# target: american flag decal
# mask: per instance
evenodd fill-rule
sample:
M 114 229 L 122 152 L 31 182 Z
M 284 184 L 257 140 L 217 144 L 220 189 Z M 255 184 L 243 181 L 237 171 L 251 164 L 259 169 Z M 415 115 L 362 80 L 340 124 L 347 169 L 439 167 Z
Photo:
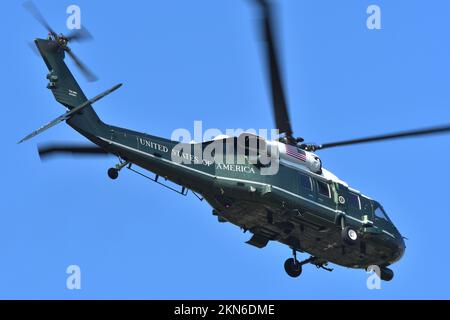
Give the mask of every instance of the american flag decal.
M 306 154 L 302 151 L 298 150 L 298 148 L 294 146 L 288 145 L 286 145 L 286 154 L 289 156 L 301 161 L 306 162 Z

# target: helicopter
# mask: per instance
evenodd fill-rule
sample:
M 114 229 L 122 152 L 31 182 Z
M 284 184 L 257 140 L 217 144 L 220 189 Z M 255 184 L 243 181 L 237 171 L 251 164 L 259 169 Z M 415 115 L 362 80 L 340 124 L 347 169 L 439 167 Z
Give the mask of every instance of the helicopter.
M 278 56 L 277 39 L 274 26 L 274 6 L 267 0 L 251 0 L 260 12 L 259 28 L 263 36 L 265 59 L 274 118 L 280 136 L 272 141 L 250 133 L 244 133 L 237 137 L 229 136 L 219 136 L 210 141 L 198 142 L 180 142 L 103 123 L 93 108 L 93 104 L 122 86 L 119 84 L 90 99 L 86 97 L 64 60 L 66 54 L 73 58 L 76 65 L 89 80 L 96 80 L 95 76 L 74 54 L 67 44 L 74 40 L 84 40 L 90 38 L 88 31 L 78 31 L 68 36 L 55 33 L 32 2 L 27 2 L 25 8 L 50 32 L 46 39 L 36 38 L 34 42 L 48 70 L 48 88 L 58 102 L 68 109 L 65 113 L 25 137 L 19 143 L 26 141 L 63 121 L 94 144 L 89 145 L 71 144 L 50 144 L 38 146 L 41 159 L 55 154 L 112 155 L 118 157 L 118 163 L 106 171 L 110 179 L 117 179 L 121 171 L 126 168 L 186 196 L 189 191 L 212 206 L 213 215 L 222 223 L 230 223 L 251 234 L 248 244 L 258 248 L 265 248 L 270 241 L 277 241 L 289 247 L 293 255 L 284 262 L 284 269 L 288 275 L 295 278 L 301 276 L 303 265 L 310 264 L 330 272 L 330 263 L 349 268 L 367 270 L 377 265 L 381 280 L 388 281 L 393 279 L 394 273 L 390 266 L 401 259 L 405 252 L 405 239 L 388 216 L 381 203 L 353 188 L 324 167 L 316 152 L 323 149 L 373 142 L 437 134 L 450 132 L 449 125 L 421 129 L 320 144 L 305 143 L 304 138 L 294 136 L 291 124 Z M 268 163 L 277 164 L 277 171 L 271 174 L 262 174 Z M 303 260 L 297 260 L 297 253 L 306 253 L 310 256 Z M 139 168 L 156 175 L 152 177 L 134 168 Z M 180 190 L 169 186 L 165 180 L 178 185 Z M 205 160 L 200 155 L 215 153 L 212 157 Z M 231 145 L 238 148 L 227 148 Z

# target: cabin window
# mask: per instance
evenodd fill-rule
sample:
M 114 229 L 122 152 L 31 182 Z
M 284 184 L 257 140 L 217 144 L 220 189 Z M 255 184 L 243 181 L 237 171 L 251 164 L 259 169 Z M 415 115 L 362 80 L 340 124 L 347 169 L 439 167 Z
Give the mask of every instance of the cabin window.
M 370 213 L 370 216 L 372 216 L 372 206 L 370 200 L 362 196 L 361 198 L 360 196 L 361 206 L 362 210 L 366 213 Z
M 311 179 L 308 175 L 300 173 L 299 174 L 299 181 L 301 188 L 307 189 L 307 190 L 311 191 L 312 189 L 312 184 Z
M 329 198 L 331 198 L 331 195 L 330 188 L 329 184 L 321 181 L 317 181 L 318 191 L 319 194 L 325 196 Z
M 359 196 L 357 194 L 351 193 L 349 192 L 347 195 L 347 205 L 353 208 L 355 208 L 359 210 L 361 209 L 361 204 Z

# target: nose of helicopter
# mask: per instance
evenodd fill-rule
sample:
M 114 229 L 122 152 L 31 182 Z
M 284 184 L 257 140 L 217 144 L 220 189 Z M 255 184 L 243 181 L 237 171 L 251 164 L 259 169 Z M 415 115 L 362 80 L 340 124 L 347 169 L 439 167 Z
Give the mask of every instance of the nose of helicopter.
M 404 237 L 399 234 L 397 237 L 397 248 L 395 256 L 395 262 L 399 261 L 403 256 L 405 252 L 406 248 Z

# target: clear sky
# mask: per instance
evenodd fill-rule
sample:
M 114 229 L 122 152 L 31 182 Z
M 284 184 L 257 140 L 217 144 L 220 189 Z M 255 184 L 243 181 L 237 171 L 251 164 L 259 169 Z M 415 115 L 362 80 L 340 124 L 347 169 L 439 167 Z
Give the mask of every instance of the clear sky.
M 308 265 L 299 279 L 288 278 L 282 264 L 290 255 L 290 249 L 275 242 L 261 250 L 245 244 L 249 237 L 231 224 L 219 224 L 207 204 L 191 196 L 184 198 L 127 171 L 115 182 L 107 177 L 106 170 L 117 162 L 114 158 L 61 158 L 41 163 L 35 146 L 43 141 L 80 142 L 85 139 L 63 123 L 24 145 L 15 144 L 25 135 L 65 111 L 46 88 L 46 66 L 26 45 L 35 37 L 45 37 L 46 31 L 21 7 L 21 1 L 4 1 L 1 9 L 2 50 L 1 105 L 2 169 L 0 200 L 0 298 L 279 298 L 296 299 L 335 298 L 377 299 L 386 298 L 450 298 L 448 230 L 450 224 L 449 191 L 450 135 L 339 148 L 320 152 L 325 167 L 355 188 L 380 201 L 403 234 L 408 237 L 406 255 L 393 268 L 396 274 L 392 282 L 382 284 L 382 290 L 367 290 L 365 271 L 347 269 L 337 266 L 332 274 Z M 273 123 L 255 21 L 256 13 L 247 0 L 236 0 L 66 1 L 38 0 L 37 4 L 56 31 L 66 32 L 66 7 L 75 3 L 82 8 L 82 21 L 96 38 L 92 43 L 72 44 L 73 49 L 100 77 L 99 83 L 87 83 L 75 69 L 74 73 L 86 94 L 91 97 L 119 82 L 124 82 L 123 87 L 97 104 L 95 109 L 105 122 L 166 137 L 176 128 L 192 129 L 194 120 L 202 120 L 206 128 L 272 128 Z M 279 0 L 279 17 L 285 80 L 294 130 L 309 141 L 318 143 L 446 123 L 450 122 L 450 26 L 448 1 L 324 0 Z M 366 9 L 371 4 L 378 4 L 382 11 L 382 30 L 368 30 Z M 66 267 L 77 264 L 81 269 L 81 290 L 66 290 Z

